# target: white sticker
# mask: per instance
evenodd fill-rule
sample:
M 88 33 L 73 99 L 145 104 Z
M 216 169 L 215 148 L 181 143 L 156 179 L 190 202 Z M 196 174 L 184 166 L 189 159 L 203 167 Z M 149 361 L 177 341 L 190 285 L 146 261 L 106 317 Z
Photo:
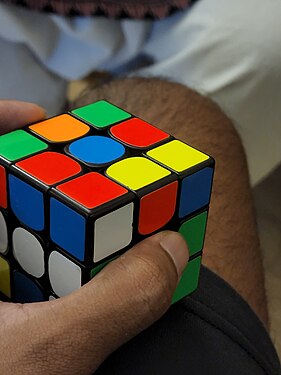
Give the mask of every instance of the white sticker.
M 94 233 L 94 262 L 97 262 L 101 260 L 123 248 L 130 244 L 132 239 L 133 221 L 133 214 L 134 204 L 130 203 L 96 220 L 95 224 Z
M 51 285 L 54 292 L 57 296 L 61 297 L 69 294 L 77 289 L 81 287 L 81 268 L 63 255 L 56 251 L 54 251 L 50 254 L 49 261 L 49 276 Z
M 44 261 L 44 251 L 41 244 L 38 240 L 34 235 L 23 228 L 19 227 L 14 230 L 12 237 L 13 247 L 13 252 L 14 256 L 23 269 L 28 273 L 36 278 L 40 278 L 44 273 L 45 268 Z

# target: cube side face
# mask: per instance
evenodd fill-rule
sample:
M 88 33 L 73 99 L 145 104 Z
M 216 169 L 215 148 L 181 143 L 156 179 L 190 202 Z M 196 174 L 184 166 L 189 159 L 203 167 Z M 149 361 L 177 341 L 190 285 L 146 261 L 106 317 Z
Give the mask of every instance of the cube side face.
M 213 159 L 146 122 L 107 102 L 101 101 L 73 111 L 69 114 L 60 115 L 0 137 L 0 294 L 8 300 L 19 302 L 30 302 L 47 300 L 67 295 L 89 281 L 111 261 L 143 239 L 163 229 L 180 231 L 190 248 L 190 259 L 173 298 L 173 303 L 194 291 L 198 284 L 213 176 Z

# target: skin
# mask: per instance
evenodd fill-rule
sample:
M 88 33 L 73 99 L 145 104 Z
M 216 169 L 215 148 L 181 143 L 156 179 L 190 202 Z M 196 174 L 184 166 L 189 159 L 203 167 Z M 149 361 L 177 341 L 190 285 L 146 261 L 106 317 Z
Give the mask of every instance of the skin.
M 170 305 L 172 295 L 188 258 L 188 251 L 181 235 L 171 232 L 161 232 L 147 239 L 107 266 L 89 283 L 71 295 L 48 303 L 24 304 L 25 305 L 0 303 L 0 348 L 1 356 L 0 361 L 2 372 L 8 375 L 27 374 L 91 374 L 110 353 L 162 316 Z M 113 102 L 210 154 L 216 159 L 217 166 L 205 248 L 204 263 L 227 281 L 246 299 L 266 326 L 268 321 L 261 260 L 245 157 L 241 143 L 230 121 L 215 104 L 180 85 L 155 79 L 132 79 L 115 80 L 106 85 L 88 91 L 74 106 L 79 106 L 103 98 Z M 42 109 L 30 104 L 0 102 L 0 131 L 4 133 L 28 123 L 37 121 L 44 117 Z

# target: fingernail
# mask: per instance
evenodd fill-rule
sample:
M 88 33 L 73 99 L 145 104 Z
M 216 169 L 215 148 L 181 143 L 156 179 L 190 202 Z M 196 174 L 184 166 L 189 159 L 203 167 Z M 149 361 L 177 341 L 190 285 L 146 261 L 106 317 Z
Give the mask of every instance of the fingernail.
M 164 232 L 164 235 L 160 243 L 160 245 L 169 255 L 173 261 L 176 267 L 179 278 L 181 276 L 187 264 L 189 258 L 189 254 L 187 246 L 185 241 L 181 235 L 179 233 L 175 232 Z

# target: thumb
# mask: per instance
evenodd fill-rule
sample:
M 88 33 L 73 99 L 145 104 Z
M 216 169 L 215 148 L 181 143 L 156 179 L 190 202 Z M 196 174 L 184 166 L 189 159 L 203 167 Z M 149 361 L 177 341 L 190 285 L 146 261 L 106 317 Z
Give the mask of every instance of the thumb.
M 10 326 L 11 335 L 6 334 L 6 340 L 4 348 L 15 347 L 12 356 L 5 357 L 6 374 L 29 374 L 46 375 L 58 373 L 62 375 L 70 373 L 74 375 L 89 374 L 94 372 L 109 354 L 162 316 L 169 306 L 175 289 L 188 260 L 188 252 L 186 244 L 181 235 L 175 232 L 165 231 L 146 239 L 138 244 L 107 266 L 90 282 L 72 294 L 51 302 L 23 305 L 20 310 L 20 315 L 15 315 Z
M 31 103 L 12 100 L 0 100 L 0 135 L 16 129 L 28 124 L 44 119 L 46 116 L 45 110 L 35 104 Z
M 88 332 L 93 332 L 92 343 L 86 343 L 87 350 L 79 354 L 80 366 L 82 357 L 86 361 L 94 357 L 96 361 L 95 366 L 99 365 L 110 353 L 161 317 L 171 304 L 171 300 L 178 282 L 188 260 L 188 249 L 182 236 L 175 232 L 165 231 L 144 240 L 106 267 L 89 283 L 72 295 L 68 296 L 69 306 L 74 307 L 80 305 L 80 315 L 83 308 L 89 323 Z M 94 354 L 89 355 L 89 350 L 95 350 Z

